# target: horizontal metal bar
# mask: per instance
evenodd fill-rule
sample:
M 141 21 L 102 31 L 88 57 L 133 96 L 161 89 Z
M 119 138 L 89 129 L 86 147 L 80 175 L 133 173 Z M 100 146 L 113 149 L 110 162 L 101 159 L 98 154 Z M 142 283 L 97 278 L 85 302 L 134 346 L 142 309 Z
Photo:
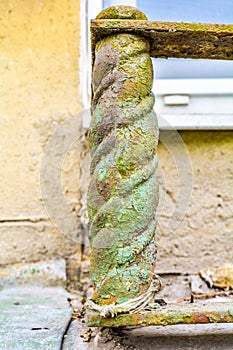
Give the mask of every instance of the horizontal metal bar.
M 207 303 L 184 304 L 180 305 L 177 304 L 173 305 L 171 304 L 157 309 L 153 311 L 147 311 L 142 313 L 130 314 L 123 314 L 113 318 L 106 318 L 100 317 L 97 313 L 87 310 L 85 320 L 88 326 L 95 327 L 115 327 L 138 326 L 148 326 L 157 325 L 163 326 L 181 324 L 198 324 L 221 323 L 233 323 L 233 302 L 209 302 Z
M 170 57 L 185 58 L 223 59 L 228 60 L 233 60 L 233 47 L 232 43 L 233 35 L 233 25 L 196 23 L 159 22 L 143 20 L 109 20 L 111 19 L 102 20 L 92 20 L 91 26 L 92 38 L 92 50 L 94 54 L 95 43 L 102 37 L 118 33 L 131 33 L 145 37 L 151 43 L 151 51 L 150 53 L 152 57 L 161 57 L 166 58 Z

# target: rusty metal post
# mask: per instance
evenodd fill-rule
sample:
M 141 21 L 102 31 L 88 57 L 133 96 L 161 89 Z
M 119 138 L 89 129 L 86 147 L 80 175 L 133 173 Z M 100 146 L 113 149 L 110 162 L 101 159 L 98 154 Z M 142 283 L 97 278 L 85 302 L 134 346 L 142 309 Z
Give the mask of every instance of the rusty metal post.
M 150 46 L 146 39 L 137 35 L 124 32 L 102 38 L 96 43 L 93 60 L 92 103 L 92 118 L 90 127 L 89 138 L 92 159 L 91 166 L 91 180 L 88 192 L 88 208 L 90 223 L 90 229 L 89 234 L 91 246 L 91 275 L 94 285 L 94 294 L 92 300 L 88 302 L 88 307 L 99 312 L 102 317 L 114 316 L 119 313 L 132 313 L 140 311 L 150 302 L 154 295 L 161 287 L 161 281 L 154 273 L 156 258 L 155 232 L 157 223 L 156 210 L 158 203 L 158 186 L 156 174 L 157 160 L 158 127 L 156 116 L 153 110 L 154 98 L 152 93 L 153 71 L 150 55 Z M 147 20 L 146 16 L 136 8 L 125 6 L 117 6 L 106 9 L 98 15 L 96 19 L 131 19 Z

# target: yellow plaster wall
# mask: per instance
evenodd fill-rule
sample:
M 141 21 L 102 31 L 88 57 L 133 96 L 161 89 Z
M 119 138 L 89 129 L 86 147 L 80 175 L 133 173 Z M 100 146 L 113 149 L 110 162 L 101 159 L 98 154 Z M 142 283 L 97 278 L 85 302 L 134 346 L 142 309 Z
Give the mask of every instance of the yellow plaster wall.
M 76 115 L 81 110 L 79 88 L 80 12 L 80 2 L 76 0 L 1 0 L 0 5 L 0 146 L 0 179 L 1 183 L 0 196 L 0 264 L 10 263 L 22 260 L 36 260 L 55 255 L 64 256 L 75 249 L 68 239 L 64 239 L 64 235 L 51 224 L 44 208 L 40 187 L 40 168 L 45 146 L 49 138 L 56 130 L 58 126 Z M 78 182 L 73 179 L 79 168 L 79 157 L 73 152 L 66 160 L 68 170 L 72 166 L 72 171 L 65 171 L 63 182 L 77 201 L 73 203 L 74 211 L 79 208 L 79 189 Z
M 232 153 L 233 147 L 233 131 L 200 131 L 167 132 L 160 132 L 161 141 L 158 150 L 159 161 L 158 174 L 160 185 L 160 200 L 158 214 L 157 238 L 158 242 L 158 258 L 157 269 L 163 272 L 196 273 L 201 269 L 213 266 L 218 267 L 225 264 L 233 262 L 233 161 Z
M 66 257 L 75 252 L 77 246 L 76 241 L 66 237 L 75 233 L 63 202 L 56 196 L 59 192 L 46 167 L 44 171 L 50 181 L 50 191 L 45 195 L 41 195 L 41 162 L 44 158 L 47 141 L 61 132 L 59 137 L 50 147 L 53 172 L 61 171 L 62 189 L 72 211 L 77 217 L 77 229 L 79 220 L 78 215 L 83 203 L 82 196 L 86 193 L 89 180 L 88 171 L 89 159 L 83 162 L 85 149 L 79 138 L 81 132 L 81 121 L 78 113 L 81 109 L 80 97 L 79 64 L 80 37 L 82 30 L 80 23 L 80 2 L 76 0 L 14 0 L 10 1 L 0 0 L 0 7 L 0 175 L 0 264 L 40 260 L 52 257 Z M 191 166 L 190 178 L 191 196 L 185 210 L 185 214 L 176 229 L 172 231 L 167 229 L 180 193 L 186 195 L 186 188 L 184 182 L 180 183 L 180 176 L 175 162 L 165 145 L 159 144 L 159 161 L 160 197 L 159 222 L 157 231 L 158 243 L 158 269 L 164 271 L 197 271 L 201 268 L 233 261 L 232 193 L 233 170 L 232 149 L 233 143 L 232 132 L 210 131 L 181 132 Z M 65 227 L 65 234 L 51 223 L 43 205 L 46 196 L 54 199 L 53 207 L 55 215 Z M 71 143 L 69 151 L 62 155 L 62 147 L 65 142 L 65 135 L 72 133 L 73 125 L 77 133 L 76 142 Z M 182 152 L 177 151 L 177 158 L 182 166 Z M 78 176 L 80 170 L 83 183 L 81 185 Z M 59 164 L 60 158 L 64 160 L 61 168 Z

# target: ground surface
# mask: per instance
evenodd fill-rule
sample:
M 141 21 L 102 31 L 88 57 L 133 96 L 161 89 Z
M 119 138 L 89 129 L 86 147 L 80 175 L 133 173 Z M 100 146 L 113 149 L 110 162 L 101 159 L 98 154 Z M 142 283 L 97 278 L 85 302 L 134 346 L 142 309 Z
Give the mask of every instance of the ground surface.
M 31 264 L 11 266 L 12 267 L 0 269 L 0 350 L 59 350 L 62 335 L 73 311 L 70 306 L 67 298 L 75 299 L 72 303 L 73 307 L 81 305 L 80 299 L 75 295 L 67 292 L 61 285 L 65 283 L 65 265 L 61 260 Z M 233 350 L 233 324 L 193 325 L 189 326 L 183 325 L 162 327 L 126 328 L 117 332 L 109 329 L 89 328 L 80 320 L 74 318 L 65 338 L 62 350 L 92 350 L 96 349 L 103 350 L 191 350 Z M 171 302 L 176 302 L 180 299 L 189 297 L 191 293 L 210 293 L 216 290 L 210 288 L 196 275 L 191 276 L 181 275 L 162 275 L 165 287 L 157 296 Z M 83 282 L 83 291 L 79 293 L 91 296 L 92 292 L 90 288 L 83 292 L 90 284 L 88 277 L 88 266 L 85 261 L 83 271 L 86 279 L 82 278 Z M 218 301 L 233 301 L 232 296 L 222 297 Z M 52 287 L 60 282 L 60 286 Z M 84 342 L 85 337 L 88 342 Z M 216 297 L 213 301 L 217 301 Z
M 62 287 L 50 288 L 28 287 L 18 287 L 16 288 L 6 289 L 0 292 L 0 337 L 1 341 L 0 350 L 53 350 L 58 349 L 59 342 L 66 323 L 69 318 L 72 311 L 67 302 L 68 293 Z M 71 333 L 67 341 L 67 349 L 73 349 L 74 340 Z
M 67 301 L 67 297 L 73 297 L 60 287 L 49 288 L 35 287 L 16 287 L 14 288 L 8 288 L 0 292 L 0 328 L 1 350 L 58 350 L 62 334 L 69 319 L 72 311 Z M 142 350 L 152 349 L 160 350 L 164 349 L 171 350 L 209 350 L 231 350 L 233 346 L 233 324 L 200 325 L 184 326 L 133 328 L 127 329 L 119 333 L 110 333 L 106 330 L 102 331 L 95 329 L 90 330 L 92 337 L 89 342 L 83 342 L 82 336 L 88 329 L 82 322 L 75 320 L 72 323 L 64 343 L 63 350 L 92 350 L 96 349 L 111 350 L 131 350 L 129 349 Z

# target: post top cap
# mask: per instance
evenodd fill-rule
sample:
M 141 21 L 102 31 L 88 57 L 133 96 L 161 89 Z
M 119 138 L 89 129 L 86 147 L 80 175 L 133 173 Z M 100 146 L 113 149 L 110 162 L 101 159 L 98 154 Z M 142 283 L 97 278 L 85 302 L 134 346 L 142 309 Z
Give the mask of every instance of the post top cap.
M 97 15 L 96 19 L 123 19 L 142 20 L 146 20 L 148 19 L 146 15 L 135 7 L 129 6 L 119 5 L 117 6 L 111 6 L 107 8 L 102 11 Z

